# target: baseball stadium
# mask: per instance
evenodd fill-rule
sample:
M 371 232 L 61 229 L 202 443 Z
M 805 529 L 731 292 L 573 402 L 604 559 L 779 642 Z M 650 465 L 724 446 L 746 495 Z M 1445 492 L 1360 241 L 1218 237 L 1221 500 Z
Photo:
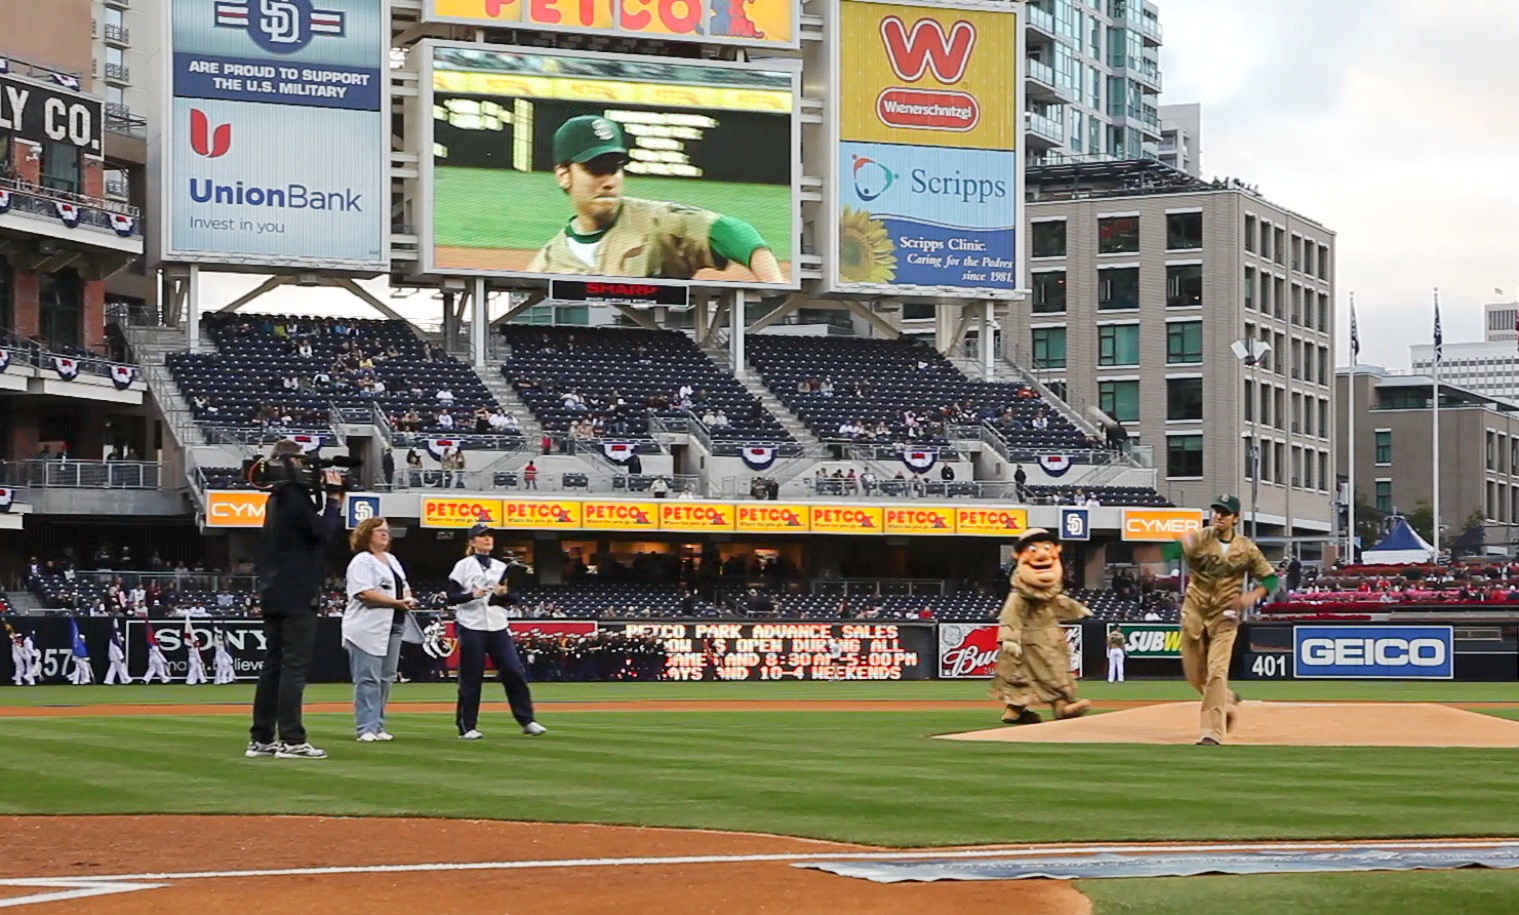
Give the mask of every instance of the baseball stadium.
M 296 913 L 813 913 L 1510 915 L 1519 899 L 1519 558 L 1519 424 L 1506 402 L 1441 379 L 1363 371 L 1352 309 L 1349 369 L 1336 366 L 1336 232 L 1236 181 L 1207 181 L 1161 155 L 1158 9 L 1151 2 L 850 0 L 534 0 L 61 0 L 16 12 L 0 35 L 0 750 L 0 908 L 30 915 L 196 915 L 230 905 Z M 1114 153 L 1085 156 L 1069 53 L 1093 57 L 1133 98 L 1113 108 Z M 1409 440 L 1427 449 L 1451 441 L 1448 474 L 1405 471 Z M 1103 29 L 1120 56 L 1090 50 Z

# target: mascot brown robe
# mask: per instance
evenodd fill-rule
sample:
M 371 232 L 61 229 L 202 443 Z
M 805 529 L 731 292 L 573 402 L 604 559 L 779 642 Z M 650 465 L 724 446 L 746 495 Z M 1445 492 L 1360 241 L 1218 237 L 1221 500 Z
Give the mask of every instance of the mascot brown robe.
M 999 651 L 990 695 L 1004 703 L 1003 723 L 1009 724 L 1033 724 L 1044 720 L 1029 707 L 1049 703 L 1057 718 L 1077 717 L 1090 709 L 1090 701 L 1076 699 L 1076 681 L 1072 675 L 1069 646 L 1061 623 L 1091 617 L 1091 610 L 1063 594 L 1063 570 L 1060 545 L 1055 535 L 1044 529 L 1031 529 L 1015 543 L 1016 564 L 1011 577 L 1011 589 L 999 616 Z

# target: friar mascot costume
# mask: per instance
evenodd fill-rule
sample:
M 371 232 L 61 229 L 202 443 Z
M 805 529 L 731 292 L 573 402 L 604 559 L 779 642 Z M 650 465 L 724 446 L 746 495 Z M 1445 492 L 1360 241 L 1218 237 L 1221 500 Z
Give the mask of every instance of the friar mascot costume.
M 1011 589 L 999 616 L 999 649 L 991 695 L 1004 703 L 1003 723 L 1012 725 L 1035 724 L 1044 719 L 1029 707 L 1049 702 L 1056 718 L 1074 718 L 1090 709 L 1090 701 L 1076 698 L 1076 682 L 1071 673 L 1070 649 L 1061 622 L 1081 620 L 1092 615 L 1086 607 L 1063 594 L 1064 578 L 1060 542 L 1049 530 L 1029 529 L 1014 545 L 1016 563 L 1011 576 Z

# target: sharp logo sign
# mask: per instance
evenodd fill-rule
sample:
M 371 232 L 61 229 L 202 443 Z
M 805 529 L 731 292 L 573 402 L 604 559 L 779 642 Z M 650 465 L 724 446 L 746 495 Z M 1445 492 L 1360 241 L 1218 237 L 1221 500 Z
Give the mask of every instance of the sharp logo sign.
M 910 31 L 899 16 L 887 16 L 880 22 L 880 32 L 890 66 L 898 78 L 909 83 L 919 82 L 930 69 L 934 79 L 945 85 L 959 83 L 965 75 L 977 38 L 976 27 L 963 20 L 955 22 L 947 33 L 937 20 L 926 18 L 916 21 Z M 934 130 L 969 131 L 980 122 L 980 108 L 975 96 L 959 90 L 888 87 L 881 92 L 876 101 L 877 113 L 882 122 L 890 126 Z
M 1447 626 L 1389 626 L 1367 627 L 1295 626 L 1294 631 L 1295 678 L 1376 679 L 1454 679 L 1453 627 Z
M 275 54 L 291 54 L 304 48 L 318 35 L 341 37 L 345 34 L 345 14 L 339 10 L 316 10 L 309 0 L 227 0 L 214 4 L 215 27 L 246 30 L 260 48 Z
M 208 118 L 204 112 L 198 109 L 191 109 L 190 147 L 198 155 L 208 158 L 218 158 L 224 155 L 230 150 L 232 137 L 231 123 L 221 124 L 212 129 Z

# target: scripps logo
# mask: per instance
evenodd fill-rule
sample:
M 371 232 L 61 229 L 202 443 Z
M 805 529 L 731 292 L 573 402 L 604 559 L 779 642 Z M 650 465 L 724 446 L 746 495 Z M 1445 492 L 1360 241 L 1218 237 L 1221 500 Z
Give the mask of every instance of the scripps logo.
M 246 30 L 262 49 L 274 54 L 290 54 L 305 48 L 316 35 L 344 37 L 346 28 L 346 14 L 340 10 L 319 10 L 313 8 L 311 0 L 218 0 L 214 5 L 216 27 Z
M 852 170 L 855 194 L 863 201 L 874 201 L 888 190 L 899 176 L 875 160 L 861 156 L 854 156 Z

